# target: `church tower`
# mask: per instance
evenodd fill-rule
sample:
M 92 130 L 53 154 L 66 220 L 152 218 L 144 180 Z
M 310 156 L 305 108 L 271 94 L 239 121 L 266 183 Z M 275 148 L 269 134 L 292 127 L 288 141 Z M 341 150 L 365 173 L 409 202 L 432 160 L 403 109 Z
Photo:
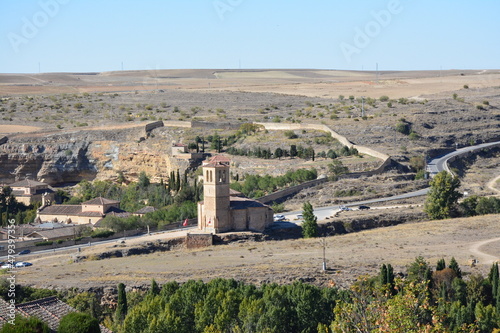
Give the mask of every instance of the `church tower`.
M 202 205 L 199 205 L 198 217 L 198 227 L 204 231 L 218 233 L 228 231 L 233 229 L 230 212 L 230 192 L 229 165 L 230 161 L 225 157 L 218 155 L 209 160 L 203 167 L 204 187 L 204 201 Z

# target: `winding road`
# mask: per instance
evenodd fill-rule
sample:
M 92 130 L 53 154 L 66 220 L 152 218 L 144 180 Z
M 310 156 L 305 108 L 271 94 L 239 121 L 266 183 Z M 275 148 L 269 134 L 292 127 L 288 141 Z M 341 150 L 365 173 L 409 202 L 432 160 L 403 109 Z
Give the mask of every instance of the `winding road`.
M 496 146 L 500 146 L 500 141 L 461 148 L 449 153 L 435 158 L 428 162 L 427 167 L 430 177 L 433 177 L 440 172 L 445 170 L 451 173 L 447 163 L 451 159 L 457 156 L 468 154 L 475 151 Z M 353 202 L 343 206 L 349 207 L 361 205 L 366 205 L 375 203 L 399 200 L 426 195 L 430 188 L 426 188 L 417 191 L 409 192 L 404 194 L 381 198 L 369 200 Z M 327 217 L 334 215 L 334 213 L 340 209 L 339 204 L 334 206 L 319 207 L 314 209 L 314 214 L 317 216 L 318 220 L 323 220 Z M 301 211 L 295 211 L 293 212 L 289 212 L 284 214 L 287 219 L 291 221 L 297 218 L 297 215 L 301 214 Z

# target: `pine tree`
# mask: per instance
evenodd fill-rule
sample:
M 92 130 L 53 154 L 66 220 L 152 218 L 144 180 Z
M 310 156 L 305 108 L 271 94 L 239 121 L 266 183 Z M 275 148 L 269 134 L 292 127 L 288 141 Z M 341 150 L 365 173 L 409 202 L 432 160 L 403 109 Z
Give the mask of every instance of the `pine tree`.
M 436 270 L 436 271 L 440 271 L 446 268 L 446 264 L 444 259 L 442 258 L 443 259 L 439 259 L 437 263 Z
M 128 311 L 127 299 L 126 295 L 125 286 L 122 282 L 118 286 L 118 297 L 116 313 L 116 317 L 118 321 L 123 321 Z
M 160 288 L 155 280 L 156 279 L 152 279 L 151 286 L 149 291 L 149 295 L 155 296 L 159 294 L 160 292 Z
M 460 268 L 457 262 L 453 256 L 450 261 L 450 263 L 448 267 L 454 271 L 456 273 L 456 277 L 458 278 L 462 278 L 462 273 Z
M 302 224 L 302 233 L 305 239 L 306 238 L 317 237 L 318 232 L 317 227 L 318 227 L 317 222 L 317 218 L 314 214 L 312 205 L 308 202 L 303 203 L 303 211 L 302 213 L 304 221 Z

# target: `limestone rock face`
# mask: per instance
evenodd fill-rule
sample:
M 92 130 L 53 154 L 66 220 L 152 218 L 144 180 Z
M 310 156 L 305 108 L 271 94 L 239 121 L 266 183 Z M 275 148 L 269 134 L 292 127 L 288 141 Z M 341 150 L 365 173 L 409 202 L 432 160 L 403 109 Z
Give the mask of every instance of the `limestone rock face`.
M 190 162 L 170 157 L 170 148 L 173 138 L 166 134 L 147 138 L 143 129 L 125 129 L 105 131 L 77 131 L 71 133 L 43 135 L 39 134 L 29 135 L 22 135 L 10 137 L 7 143 L 0 145 L 0 183 L 8 184 L 20 179 L 29 178 L 45 182 L 51 185 L 58 185 L 96 179 L 116 179 L 120 171 L 128 181 L 134 181 L 140 172 L 144 171 L 155 181 L 162 179 L 167 180 L 171 171 L 179 169 L 183 171 L 190 166 Z

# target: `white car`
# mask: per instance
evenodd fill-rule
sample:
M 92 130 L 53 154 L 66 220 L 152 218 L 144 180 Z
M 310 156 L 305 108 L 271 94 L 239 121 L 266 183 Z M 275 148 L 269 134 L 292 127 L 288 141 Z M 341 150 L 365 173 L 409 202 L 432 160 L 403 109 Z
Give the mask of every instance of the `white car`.
M 0 267 L 0 268 L 4 269 L 8 269 L 12 267 L 11 266 L 9 263 L 3 263 Z
M 277 214 L 275 215 L 274 216 L 274 221 L 276 222 L 285 220 L 285 216 L 281 214 Z
M 344 206 L 341 206 L 339 207 L 341 211 L 351 211 L 352 209 L 348 207 Z
M 18 267 L 23 267 L 32 266 L 32 263 L 26 262 L 16 262 L 15 265 L 16 269 Z

